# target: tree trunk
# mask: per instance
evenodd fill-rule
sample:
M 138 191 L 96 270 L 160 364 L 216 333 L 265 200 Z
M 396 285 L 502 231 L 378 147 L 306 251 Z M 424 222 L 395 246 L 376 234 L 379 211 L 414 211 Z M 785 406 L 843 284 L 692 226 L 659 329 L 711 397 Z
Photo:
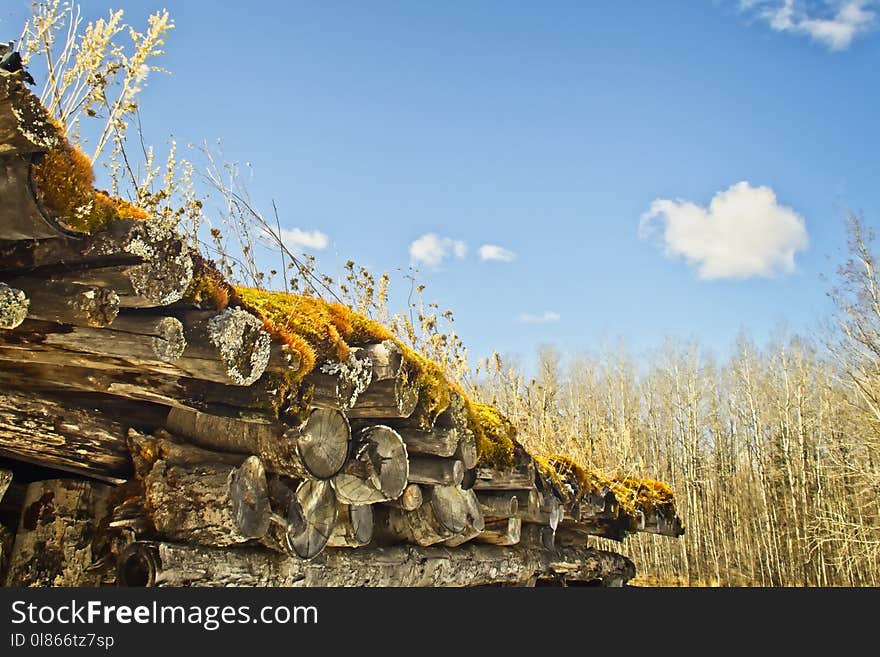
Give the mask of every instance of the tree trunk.
M 592 549 L 548 551 L 521 546 L 466 545 L 457 549 L 398 546 L 380 548 L 330 549 L 316 559 L 304 561 L 263 550 L 246 548 L 221 550 L 168 543 L 141 543 L 131 544 L 118 560 L 118 583 L 124 586 L 336 586 L 429 586 L 530 585 L 537 579 L 556 579 L 560 581 L 600 582 L 619 585 L 635 576 L 634 563 L 619 554 Z
M 484 529 L 479 535 L 474 538 L 474 542 L 503 546 L 509 546 L 519 544 L 521 537 L 522 522 L 519 518 L 509 517 L 486 522 Z
M 131 464 L 126 443 L 126 426 L 101 414 L 82 408 L 73 408 L 64 398 L 13 391 L 0 393 L 0 456 L 83 475 L 114 483 L 122 483 L 131 473 Z
M 459 433 L 454 429 L 436 429 L 431 432 L 402 428 L 397 430 L 406 445 L 408 454 L 414 454 L 449 458 L 456 454 L 459 444 Z
M 444 486 L 458 486 L 462 481 L 464 473 L 464 468 L 460 460 L 426 456 L 410 456 L 409 461 L 409 480 L 421 484 Z
M 352 506 L 340 503 L 338 510 L 337 520 L 326 547 L 350 547 L 354 548 L 366 546 L 372 541 L 374 528 L 373 505 Z
M 264 536 L 268 530 L 270 509 L 266 475 L 260 460 L 251 455 L 238 468 L 224 464 L 194 464 L 186 466 L 174 465 L 162 460 L 156 462 L 144 480 L 146 509 L 159 535 L 175 540 L 182 540 L 199 544 L 220 547 L 241 543 Z
M 15 339 L 22 339 L 21 348 L 30 349 L 31 344 L 35 343 L 42 347 L 64 352 L 94 354 L 102 358 L 116 358 L 135 365 L 154 364 L 159 371 L 170 371 L 166 364 L 177 360 L 184 351 L 185 342 L 181 323 L 173 317 L 125 317 L 116 318 L 112 328 L 94 328 L 79 326 L 71 326 L 34 320 L 28 320 L 15 330 L 4 335 L 6 344 L 12 345 Z
M 100 328 L 108 326 L 115 320 L 119 312 L 120 300 L 115 290 L 37 277 L 18 277 L 10 280 L 16 288 L 25 292 L 30 303 L 26 317 L 32 319 L 88 327 Z
M 24 321 L 27 316 L 30 302 L 24 291 L 11 287 L 5 283 L 0 282 L 0 329 L 13 329 L 17 327 Z
M 376 503 L 396 499 L 402 494 L 408 482 L 409 466 L 405 445 L 397 432 L 387 426 L 378 425 L 361 429 L 352 447 L 351 457 L 343 467 L 342 471 L 333 478 L 333 486 L 340 501 L 347 504 L 359 505 Z
M 102 581 L 102 574 L 96 570 L 89 570 L 94 560 L 92 545 L 100 524 L 109 512 L 108 503 L 111 487 L 93 482 L 57 479 L 34 482 L 28 486 L 8 570 L 6 586 L 99 586 Z
M 270 336 L 262 327 L 262 322 L 252 314 L 240 308 L 228 308 L 218 313 L 207 311 L 189 311 L 183 317 L 186 340 L 186 348 L 181 359 L 175 365 L 192 377 L 232 385 L 249 386 L 260 378 L 268 365 L 270 354 Z
M 393 341 L 387 340 L 382 343 L 363 346 L 358 353 L 369 358 L 372 364 L 372 372 L 369 386 L 358 396 L 357 400 L 348 412 L 350 418 L 395 418 L 408 417 L 414 410 L 418 400 L 418 385 L 405 361 L 401 350 Z
M 494 519 L 516 517 L 519 507 L 519 501 L 518 497 L 510 492 L 498 491 L 480 491 L 476 493 L 482 512 L 485 517 Z

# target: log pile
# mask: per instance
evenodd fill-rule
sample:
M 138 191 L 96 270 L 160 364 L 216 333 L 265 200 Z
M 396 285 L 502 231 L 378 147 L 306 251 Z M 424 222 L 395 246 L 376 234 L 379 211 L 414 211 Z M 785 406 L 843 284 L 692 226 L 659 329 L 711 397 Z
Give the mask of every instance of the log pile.
M 211 307 L 198 294 L 203 262 L 174 231 L 145 218 L 118 218 L 97 230 L 85 230 L 46 201 L 52 196 L 35 184 L 34 171 L 52 151 L 72 148 L 54 130 L 41 106 L 18 81 L 0 71 L 0 560 L 0 580 L 9 585 L 397 585 L 464 586 L 488 584 L 584 583 L 623 584 L 635 574 L 633 564 L 621 555 L 588 547 L 588 536 L 621 538 L 636 530 L 676 536 L 684 532 L 670 500 L 654 504 L 638 491 L 626 502 L 613 486 L 593 485 L 560 462 L 538 461 L 516 443 L 511 459 L 501 466 L 480 454 L 467 400 L 454 390 L 439 404 L 425 402 L 428 383 L 419 379 L 401 347 L 391 338 L 354 342 L 345 354 L 322 355 L 306 375 L 300 370 L 310 355 L 279 337 L 264 317 L 244 303 Z

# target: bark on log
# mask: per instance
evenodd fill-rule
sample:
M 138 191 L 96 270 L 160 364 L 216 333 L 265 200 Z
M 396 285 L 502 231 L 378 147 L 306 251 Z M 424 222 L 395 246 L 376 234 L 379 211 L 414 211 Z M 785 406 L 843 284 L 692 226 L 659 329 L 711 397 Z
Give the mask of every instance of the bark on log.
M 406 445 L 408 454 L 435 456 L 448 458 L 456 454 L 459 444 L 459 435 L 456 429 L 436 429 L 432 431 L 421 431 L 399 427 L 398 432 Z
M 271 336 L 262 328 L 262 322 L 255 316 L 240 308 L 228 308 L 218 313 L 207 311 L 190 311 L 183 316 L 186 347 L 181 358 L 174 365 L 192 377 L 232 385 L 249 386 L 260 378 L 269 364 Z
M 635 576 L 635 568 L 630 560 L 619 554 L 593 549 L 548 551 L 516 546 L 467 545 L 456 549 L 403 546 L 349 550 L 331 548 L 312 561 L 303 561 L 263 550 L 243 548 L 222 550 L 167 543 L 141 543 L 131 544 L 118 560 L 118 583 L 126 586 L 423 586 L 533 585 L 535 580 L 548 578 L 563 581 L 598 581 L 610 585 L 619 585 Z
M 0 455 L 13 459 L 83 475 L 114 483 L 122 483 L 131 473 L 131 464 L 126 443 L 126 426 L 101 414 L 82 408 L 74 408 L 62 398 L 14 391 L 0 393 Z
M 464 473 L 464 468 L 460 460 L 446 459 L 438 457 L 422 456 L 410 456 L 409 461 L 409 480 L 421 484 L 444 486 L 458 486 L 462 481 Z
M 23 290 L 11 287 L 5 283 L 0 282 L 0 329 L 13 329 L 19 326 L 25 319 L 28 313 L 30 302 Z
M 222 464 L 234 467 L 241 466 L 248 457 L 242 454 L 212 451 L 181 442 L 164 430 L 158 430 L 153 434 L 146 434 L 134 429 L 129 429 L 127 438 L 135 473 L 138 478 L 145 479 L 158 461 L 164 461 L 169 465 L 187 467 L 201 465 Z
M 0 155 L 38 153 L 61 147 L 63 143 L 54 124 L 37 96 L 31 93 L 21 80 L 21 76 L 7 71 L 0 71 Z
M 486 522 L 484 529 L 480 534 L 473 539 L 475 542 L 480 543 L 502 546 L 509 546 L 518 544 L 521 539 L 522 522 L 519 518 L 509 517 Z
M 89 327 L 102 328 L 110 325 L 118 315 L 120 303 L 119 296 L 111 289 L 65 282 L 52 279 L 32 277 L 19 277 L 10 280 L 16 288 L 22 290 L 27 296 L 30 303 L 26 316 L 31 319 Z
M 337 496 L 342 503 L 357 505 L 370 504 L 396 499 L 402 494 L 408 482 L 409 474 L 409 465 L 406 448 L 399 434 L 389 427 L 382 425 L 363 428 L 352 446 L 351 457 L 332 481 Z
M 372 541 L 374 529 L 374 517 L 372 505 L 353 506 L 340 503 L 338 510 L 337 520 L 326 547 L 349 547 L 356 548 L 366 546 Z
M 417 484 L 413 483 L 409 483 L 399 497 L 386 503 L 389 505 L 407 511 L 413 511 L 419 508 L 423 502 L 423 497 L 422 488 Z
M 183 540 L 199 544 L 220 547 L 237 544 L 262 537 L 268 530 L 270 508 L 265 470 L 257 456 L 247 458 L 238 468 L 224 464 L 195 464 L 185 467 L 158 460 L 144 480 L 145 506 L 159 535 L 175 540 Z
M 89 570 L 93 563 L 92 543 L 100 524 L 109 513 L 108 502 L 111 487 L 93 482 L 58 479 L 34 482 L 28 486 L 8 570 L 6 586 L 96 586 L 101 584 L 102 575 L 98 570 Z
M 359 355 L 368 357 L 372 365 L 371 381 L 369 385 L 358 397 L 354 405 L 349 409 L 348 414 L 350 418 L 398 418 L 407 417 L 412 414 L 418 401 L 418 385 L 409 367 L 404 360 L 401 349 L 392 341 L 388 340 L 379 344 L 366 345 L 359 350 Z

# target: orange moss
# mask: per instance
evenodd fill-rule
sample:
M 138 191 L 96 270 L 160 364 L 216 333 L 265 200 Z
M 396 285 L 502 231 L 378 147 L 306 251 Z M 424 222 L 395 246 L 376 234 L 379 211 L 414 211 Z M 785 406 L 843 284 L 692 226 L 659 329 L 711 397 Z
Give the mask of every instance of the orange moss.
M 111 197 L 105 192 L 93 189 L 94 175 L 89 158 L 76 147 L 66 143 L 63 147 L 46 153 L 41 161 L 33 166 L 32 173 L 33 181 L 43 205 L 64 227 L 74 231 L 90 234 L 104 229 L 115 219 L 144 219 L 148 216 L 144 211 L 121 199 Z

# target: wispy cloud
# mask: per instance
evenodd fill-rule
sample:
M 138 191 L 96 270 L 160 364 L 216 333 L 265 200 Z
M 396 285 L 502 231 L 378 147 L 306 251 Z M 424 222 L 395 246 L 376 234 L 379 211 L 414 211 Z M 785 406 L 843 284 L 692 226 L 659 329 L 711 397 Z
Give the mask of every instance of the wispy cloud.
M 427 233 L 418 238 L 411 243 L 409 249 L 411 261 L 415 264 L 423 264 L 433 267 L 437 267 L 447 258 L 451 256 L 462 260 L 467 254 L 467 245 L 462 241 L 440 236 L 434 233 Z
M 282 241 L 289 250 L 294 251 L 299 251 L 303 249 L 322 250 L 327 247 L 329 240 L 328 236 L 324 233 L 318 230 L 307 231 L 297 228 L 291 229 L 282 229 L 280 235 Z
M 531 314 L 527 313 L 520 315 L 517 319 L 518 322 L 525 323 L 547 323 L 558 322 L 561 318 L 560 313 L 553 311 L 545 311 L 540 314 Z
M 517 257 L 515 253 L 507 249 L 497 245 L 489 244 L 484 244 L 479 249 L 479 255 L 482 261 L 488 261 L 511 262 Z
M 877 0 L 740 0 L 740 9 L 765 22 L 775 31 L 805 35 L 833 51 L 846 50 L 857 36 L 870 30 L 874 25 L 876 14 L 873 8 L 880 4 Z
M 790 208 L 778 204 L 774 191 L 768 187 L 753 187 L 747 182 L 740 182 L 714 196 L 707 208 L 684 200 L 656 199 L 641 219 L 639 232 L 641 237 L 647 237 L 659 226 L 666 255 L 670 257 L 682 257 L 697 266 L 698 276 L 705 280 L 730 278 L 769 277 L 795 270 L 795 253 L 808 247 L 808 236 L 803 218 Z

